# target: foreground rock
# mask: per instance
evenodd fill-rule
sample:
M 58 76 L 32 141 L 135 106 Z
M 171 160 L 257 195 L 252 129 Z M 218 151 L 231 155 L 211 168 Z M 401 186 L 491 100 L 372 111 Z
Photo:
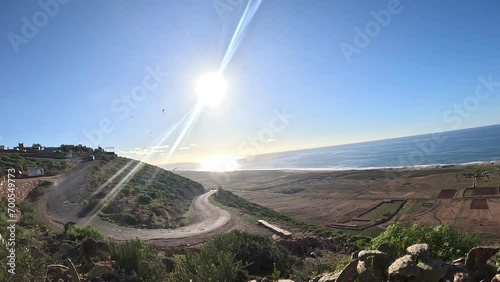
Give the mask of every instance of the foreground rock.
M 353 255 L 353 260 L 339 273 L 331 273 L 318 276 L 309 282 L 352 282 L 356 281 L 363 282 L 437 282 L 500 282 L 500 270 L 487 263 L 488 260 L 500 251 L 500 248 L 494 247 L 478 247 L 471 249 L 465 260 L 457 260 L 451 263 L 447 263 L 429 256 L 428 244 L 416 244 L 407 248 L 407 253 L 397 259 L 398 255 L 395 246 L 388 244 L 383 244 L 376 250 L 369 250 L 361 251 Z

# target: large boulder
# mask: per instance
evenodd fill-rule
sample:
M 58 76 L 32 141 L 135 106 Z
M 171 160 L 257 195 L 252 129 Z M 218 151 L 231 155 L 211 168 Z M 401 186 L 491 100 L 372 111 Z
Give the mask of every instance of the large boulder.
M 487 261 L 497 253 L 500 249 L 500 248 L 492 247 L 475 247 L 469 251 L 468 255 L 467 255 L 465 264 L 467 268 L 471 271 L 482 269 L 483 266 L 487 264 Z
M 388 272 L 390 281 L 421 281 L 421 276 L 419 268 L 415 262 L 410 255 L 406 255 L 401 257 L 392 263 L 389 267 Z
M 341 282 L 351 282 L 355 280 L 359 277 L 358 270 L 357 271 L 358 260 L 352 260 L 341 272 L 336 279 L 332 281 Z M 329 282 L 328 280 L 324 280 L 322 281 L 320 278 L 319 282 Z
M 447 271 L 447 266 L 440 260 L 431 258 L 427 258 L 427 259 L 420 260 L 420 261 L 417 265 L 420 269 L 421 277 L 422 275 L 422 281 L 429 282 L 439 282 L 446 273 Z
M 407 250 L 408 254 L 410 254 L 413 258 L 413 259 L 418 261 L 423 260 L 429 258 L 429 254 L 428 245 L 426 244 L 415 244 L 413 245 L 408 247 Z

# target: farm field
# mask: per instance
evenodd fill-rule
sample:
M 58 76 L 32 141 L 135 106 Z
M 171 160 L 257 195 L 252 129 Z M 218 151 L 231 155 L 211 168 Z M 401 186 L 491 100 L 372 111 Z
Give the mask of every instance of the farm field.
M 432 167 L 416 169 L 400 169 L 341 171 L 300 171 L 296 170 L 282 171 L 263 170 L 259 171 L 239 171 L 222 173 L 183 171 L 178 173 L 201 183 L 209 190 L 220 186 L 248 200 L 284 213 L 297 219 L 323 226 L 362 230 L 367 227 L 380 226 L 396 222 L 421 223 L 432 225 L 447 223 L 462 231 L 477 233 L 486 233 L 500 237 L 500 170 L 498 164 L 483 163 L 474 165 L 460 166 Z M 488 171 L 488 177 L 471 178 L 470 174 Z

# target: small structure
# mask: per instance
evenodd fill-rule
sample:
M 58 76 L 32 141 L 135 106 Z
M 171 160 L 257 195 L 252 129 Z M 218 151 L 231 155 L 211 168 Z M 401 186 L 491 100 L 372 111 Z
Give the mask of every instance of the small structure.
M 31 177 L 43 176 L 44 174 L 44 169 L 40 167 L 32 167 L 28 169 L 28 176 Z
M 0 145 L 0 150 L 9 150 L 9 147 L 5 145 Z
M 258 220 L 258 223 L 269 229 L 278 235 L 285 238 L 291 238 L 292 236 L 292 234 L 288 231 L 276 226 L 269 223 L 263 220 Z

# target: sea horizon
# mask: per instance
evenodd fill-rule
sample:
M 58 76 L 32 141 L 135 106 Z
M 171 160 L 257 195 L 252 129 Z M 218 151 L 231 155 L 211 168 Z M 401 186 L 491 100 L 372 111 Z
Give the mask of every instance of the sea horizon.
M 354 170 L 420 168 L 438 166 L 465 165 L 500 161 L 500 124 L 409 136 L 345 144 L 261 154 L 243 158 L 237 160 L 239 167 L 234 171 L 257 170 L 326 170 L 331 171 Z M 201 163 L 186 163 L 164 164 L 159 166 L 168 169 L 175 169 L 189 171 L 211 171 L 201 169 Z

